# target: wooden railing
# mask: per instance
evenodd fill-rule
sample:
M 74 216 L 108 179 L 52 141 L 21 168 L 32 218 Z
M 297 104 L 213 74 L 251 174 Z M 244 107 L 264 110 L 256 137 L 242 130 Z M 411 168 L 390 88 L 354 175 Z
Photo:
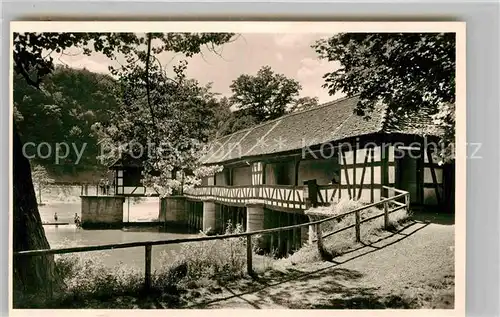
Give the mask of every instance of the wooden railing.
M 252 236 L 266 234 L 299 228 L 313 226 L 315 233 L 322 233 L 321 225 L 326 222 L 332 221 L 350 215 L 355 215 L 356 223 L 351 225 L 337 230 L 326 235 L 318 234 L 315 240 L 319 251 L 323 253 L 323 239 L 336 233 L 355 227 L 355 240 L 360 241 L 361 224 L 379 217 L 384 217 L 384 224 L 385 228 L 389 228 L 389 215 L 398 210 L 405 209 L 409 212 L 409 194 L 408 192 L 384 186 L 384 188 L 397 193 L 394 197 L 384 198 L 381 201 L 365 205 L 356 209 L 342 214 L 329 217 L 319 220 L 301 224 L 289 226 L 235 234 L 197 237 L 165 240 L 147 241 L 114 244 L 87 246 L 66 248 L 37 250 L 19 251 L 13 253 L 14 257 L 42 256 L 47 255 L 76 253 L 94 251 L 108 250 L 139 247 L 145 247 L 145 274 L 144 285 L 147 290 L 151 285 L 151 262 L 152 247 L 159 245 L 168 245 L 227 239 L 236 238 L 246 238 L 247 252 L 247 270 L 249 275 L 253 275 L 252 260 Z M 379 214 L 366 219 L 360 220 L 360 215 L 361 211 L 383 205 L 383 212 Z M 398 206 L 389 210 L 389 203 Z M 396 201 L 402 198 L 406 201 L 404 204 Z
M 303 186 L 281 185 L 247 185 L 245 186 L 211 186 L 191 188 L 184 191 L 185 196 L 192 199 L 211 199 L 220 202 L 243 204 L 250 202 L 293 209 L 305 209 L 305 204 Z
M 335 198 L 339 196 L 340 186 L 338 185 L 339 184 L 335 185 L 331 184 L 333 185 L 318 185 L 317 188 L 317 202 L 320 204 L 327 204 L 334 200 Z

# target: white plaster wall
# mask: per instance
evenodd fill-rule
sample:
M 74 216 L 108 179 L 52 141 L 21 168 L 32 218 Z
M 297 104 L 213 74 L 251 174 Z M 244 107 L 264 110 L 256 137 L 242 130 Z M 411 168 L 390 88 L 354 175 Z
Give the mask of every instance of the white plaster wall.
M 339 169 L 339 166 L 336 159 L 332 159 L 328 160 L 313 160 L 301 161 L 299 165 L 298 172 L 298 184 L 302 185 L 304 181 L 312 179 L 316 179 L 318 184 L 321 185 L 331 184 L 332 179 L 335 171 Z
M 228 185 L 226 181 L 226 177 L 225 175 L 226 171 L 221 171 L 223 172 L 216 173 L 215 178 L 215 184 L 218 186 L 224 186 Z
M 249 166 L 245 166 L 247 167 L 242 167 L 234 168 L 232 172 L 233 172 L 233 186 L 251 185 L 252 183 L 251 171 L 251 167 Z
M 427 167 L 425 167 L 424 170 L 424 183 L 433 183 L 431 168 Z M 437 181 L 438 183 L 442 183 L 443 177 L 443 172 L 441 168 L 434 168 L 436 175 Z

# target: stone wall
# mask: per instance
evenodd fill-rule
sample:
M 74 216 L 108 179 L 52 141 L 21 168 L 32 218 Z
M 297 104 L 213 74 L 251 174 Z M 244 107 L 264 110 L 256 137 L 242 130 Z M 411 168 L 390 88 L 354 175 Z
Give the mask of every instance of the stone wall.
M 171 196 L 169 197 L 161 198 L 160 200 L 159 221 L 168 224 L 182 225 L 186 223 L 186 198 L 182 196 Z
M 81 196 L 81 218 L 82 228 L 121 228 L 123 224 L 123 204 L 126 198 L 118 196 Z

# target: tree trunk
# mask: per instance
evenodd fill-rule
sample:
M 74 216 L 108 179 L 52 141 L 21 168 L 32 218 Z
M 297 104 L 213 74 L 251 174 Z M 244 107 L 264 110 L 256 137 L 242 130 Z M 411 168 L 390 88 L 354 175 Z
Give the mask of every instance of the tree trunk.
M 33 184 L 29 160 L 23 155 L 22 148 L 22 144 L 16 127 L 14 128 L 13 153 L 13 252 L 20 251 L 38 249 L 49 249 L 50 247 L 45 235 L 38 209 L 35 192 Z M 22 257 L 14 257 L 13 262 L 13 277 L 14 305 L 18 304 L 24 296 L 41 292 L 50 292 L 55 285 L 60 285 L 56 281 L 54 255 L 50 256 Z
M 38 185 L 39 199 L 39 205 L 42 205 L 42 200 L 41 193 L 42 191 L 41 192 L 41 187 L 42 186 Z

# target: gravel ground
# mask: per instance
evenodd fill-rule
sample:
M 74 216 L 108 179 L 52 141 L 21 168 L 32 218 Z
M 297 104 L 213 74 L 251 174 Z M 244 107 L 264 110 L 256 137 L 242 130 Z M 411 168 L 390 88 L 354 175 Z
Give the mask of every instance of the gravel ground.
M 282 275 L 275 271 L 269 272 L 258 282 L 247 280 L 225 287 L 219 294 L 195 300 L 205 308 L 382 308 L 453 308 L 454 266 L 454 226 L 412 222 L 403 230 L 380 237 L 378 242 L 367 245 L 359 245 L 352 251 L 336 258 L 331 262 L 322 262 L 297 265 L 282 269 Z

